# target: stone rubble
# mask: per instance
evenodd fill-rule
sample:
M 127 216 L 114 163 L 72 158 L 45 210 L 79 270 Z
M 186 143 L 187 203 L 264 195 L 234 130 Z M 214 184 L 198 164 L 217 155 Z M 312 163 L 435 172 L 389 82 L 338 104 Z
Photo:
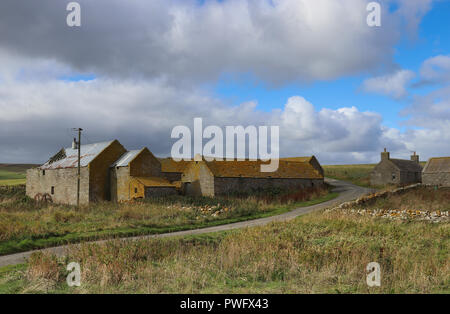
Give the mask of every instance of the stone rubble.
M 362 215 L 366 215 L 397 220 L 408 220 L 413 219 L 434 222 L 440 222 L 449 221 L 449 212 L 437 210 L 435 211 L 430 211 L 418 209 L 410 209 L 406 210 L 402 209 L 383 209 L 379 208 L 375 209 L 365 208 L 354 208 L 356 207 L 360 207 L 377 198 L 384 198 L 390 195 L 398 194 L 410 189 L 414 189 L 421 185 L 420 183 L 400 188 L 390 191 L 384 191 L 364 196 L 354 201 L 343 203 L 337 207 L 328 210 L 328 211 L 345 210 L 350 213 Z

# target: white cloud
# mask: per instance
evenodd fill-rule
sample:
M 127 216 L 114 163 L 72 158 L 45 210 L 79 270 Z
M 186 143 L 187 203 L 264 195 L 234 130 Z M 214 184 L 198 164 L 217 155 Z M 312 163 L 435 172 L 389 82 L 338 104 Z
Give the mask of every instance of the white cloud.
M 280 152 L 284 156 L 306 155 L 315 154 L 325 162 L 347 162 L 378 156 L 378 151 L 385 143 L 381 116 L 375 113 L 361 112 L 354 107 L 334 110 L 324 109 L 317 111 L 313 105 L 302 97 L 293 97 L 288 100 L 283 110 L 268 112 L 259 111 L 254 102 L 244 103 L 238 106 L 231 107 L 212 97 L 199 91 L 174 88 L 160 82 L 111 81 L 98 79 L 90 82 L 63 82 L 59 81 L 7 83 L 0 85 L 0 147 L 3 162 L 42 162 L 61 147 L 69 145 L 72 138 L 70 128 L 80 126 L 85 129 L 86 141 L 91 142 L 117 138 L 131 149 L 146 145 L 157 155 L 167 155 L 174 140 L 170 138 L 172 128 L 177 125 L 186 125 L 192 127 L 193 117 L 202 117 L 205 125 L 218 125 L 222 127 L 229 125 L 280 125 Z M 401 148 L 401 144 L 389 139 L 390 146 Z
M 70 67 L 79 72 L 87 71 L 106 76 L 123 77 L 163 78 L 178 84 L 188 84 L 214 80 L 224 73 L 251 73 L 259 79 L 276 85 L 294 81 L 326 80 L 385 67 L 392 67 L 393 48 L 401 34 L 399 26 L 405 14 L 391 14 L 384 5 L 382 28 L 373 29 L 366 24 L 366 0 L 337 1 L 333 0 L 248 0 L 206 1 L 201 5 L 196 0 L 136 0 L 132 1 L 114 0 L 79 0 L 82 10 L 82 25 L 80 29 L 67 27 L 64 23 L 65 3 L 48 0 L 33 1 L 22 6 L 15 0 L 1 0 L 0 5 L 0 46 L 10 52 L 35 58 L 55 60 Z M 400 8 L 410 7 L 409 2 L 401 2 Z
M 438 83 L 443 83 L 450 82 L 450 56 L 439 55 L 435 57 L 430 58 L 424 61 L 420 70 L 421 77 L 425 82 Z
M 403 97 L 407 95 L 407 91 L 406 87 L 409 82 L 415 77 L 415 73 L 411 71 L 407 70 L 399 70 L 394 73 L 382 76 L 366 79 L 363 83 L 363 87 L 364 91 L 368 92 L 377 93 L 393 97 L 398 99 Z

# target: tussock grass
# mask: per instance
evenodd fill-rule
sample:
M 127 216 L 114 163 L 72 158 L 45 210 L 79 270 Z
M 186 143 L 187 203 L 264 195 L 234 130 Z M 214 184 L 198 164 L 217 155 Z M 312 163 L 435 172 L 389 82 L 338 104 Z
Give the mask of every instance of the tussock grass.
M 58 261 L 56 266 L 54 257 L 41 253 L 30 260 L 26 275 L 18 276 L 16 280 L 22 280 L 24 291 L 33 292 L 39 291 L 37 283 L 45 279 L 53 283 L 54 291 L 76 293 L 282 293 L 450 293 L 449 228 L 448 223 L 434 224 L 423 222 L 408 222 L 390 221 L 335 212 L 322 212 L 304 216 L 294 221 L 206 236 L 169 239 L 158 239 L 135 241 L 109 241 L 105 245 L 85 244 L 71 250 L 67 257 Z M 64 282 L 65 274 L 61 266 L 73 261 L 79 262 L 82 270 L 82 287 L 68 289 Z M 382 278 L 381 287 L 369 288 L 366 284 L 365 266 L 370 262 L 378 262 L 381 266 Z
M 438 188 L 422 186 L 396 194 L 391 194 L 384 198 L 377 198 L 372 202 L 364 204 L 364 208 L 374 209 L 397 210 L 410 210 L 433 211 L 450 211 L 450 188 Z
M 232 196 L 215 198 L 174 196 L 117 204 L 106 202 L 92 204 L 78 208 L 73 206 L 42 203 L 38 204 L 25 196 L 25 189 L 22 185 L 15 187 L 0 187 L 0 255 L 21 251 L 89 240 L 168 232 L 198 228 L 262 217 L 287 211 L 296 207 L 310 205 L 328 200 L 337 196 L 326 189 L 312 189 L 294 192 L 275 192 L 237 197 Z

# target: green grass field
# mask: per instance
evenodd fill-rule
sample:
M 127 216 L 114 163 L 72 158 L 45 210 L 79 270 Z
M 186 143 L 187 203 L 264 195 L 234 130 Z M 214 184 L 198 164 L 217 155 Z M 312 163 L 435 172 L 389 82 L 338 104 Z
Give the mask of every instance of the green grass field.
M 214 198 L 174 196 L 119 204 L 107 202 L 95 203 L 79 208 L 67 205 L 47 204 L 38 204 L 25 196 L 25 186 L 0 187 L 0 255 L 47 247 L 92 240 L 162 233 L 201 228 L 259 218 L 280 214 L 298 207 L 304 207 L 330 200 L 336 197 L 337 193 L 330 193 L 328 189 L 314 189 L 271 195 L 265 194 L 260 196 L 236 197 L 218 197 Z
M 449 224 L 413 221 L 405 222 L 345 214 L 341 212 L 318 212 L 297 218 L 292 222 L 275 223 L 265 226 L 198 236 L 132 241 L 108 241 L 105 245 L 85 244 L 71 249 L 65 258 L 58 258 L 52 255 L 39 253 L 32 256 L 28 264 L 0 269 L 0 293 L 202 293 L 450 293 Z M 81 287 L 69 288 L 66 283 L 66 265 L 73 261 L 81 263 Z M 366 267 L 372 261 L 381 265 L 381 286 L 369 288 L 366 283 Z
M 25 184 L 26 180 L 26 170 L 37 165 L 29 164 L 0 164 L 0 186 L 11 185 L 16 185 Z
M 359 186 L 370 187 L 370 173 L 376 165 L 374 164 L 360 164 L 358 165 L 327 165 L 323 166 L 325 172 L 325 176 L 331 178 L 335 179 L 349 182 Z

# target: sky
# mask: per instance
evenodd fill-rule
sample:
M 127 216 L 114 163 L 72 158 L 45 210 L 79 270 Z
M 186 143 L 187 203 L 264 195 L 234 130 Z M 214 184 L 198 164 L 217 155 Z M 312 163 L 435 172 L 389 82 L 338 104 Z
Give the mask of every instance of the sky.
M 147 146 L 156 156 L 168 156 L 176 139 L 171 138 L 171 130 L 178 125 L 193 126 L 194 117 L 202 117 L 205 125 L 228 126 L 275 125 L 280 127 L 280 153 L 283 157 L 314 155 L 324 164 L 372 163 L 379 161 L 379 153 L 386 147 L 396 158 L 408 158 L 414 150 L 425 160 L 431 157 L 450 155 L 450 0 L 381 0 L 381 27 L 370 27 L 366 24 L 368 0 L 149 0 L 79 0 L 81 11 L 81 27 L 69 27 L 66 22 L 68 1 L 1 0 L 0 5 L 0 163 L 43 163 L 61 148 L 70 146 L 76 126 L 84 128 L 82 142 L 89 143 L 117 139 L 129 150 Z

